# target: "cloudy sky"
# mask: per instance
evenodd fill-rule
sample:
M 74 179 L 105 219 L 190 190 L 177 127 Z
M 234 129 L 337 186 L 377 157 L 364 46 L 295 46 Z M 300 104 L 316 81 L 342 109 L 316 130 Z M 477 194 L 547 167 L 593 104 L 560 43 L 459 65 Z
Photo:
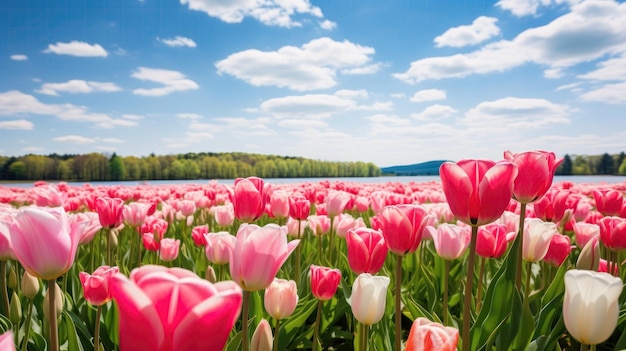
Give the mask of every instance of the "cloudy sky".
M 605 0 L 387 0 L 156 0 L 64 1 L 6 0 L 0 7 L 0 155 L 101 152 L 141 156 L 201 152 L 246 152 L 304 157 L 332 161 L 370 161 L 382 167 L 441 159 L 483 158 L 502 159 L 502 151 L 549 150 L 561 155 L 626 152 L 626 2 Z

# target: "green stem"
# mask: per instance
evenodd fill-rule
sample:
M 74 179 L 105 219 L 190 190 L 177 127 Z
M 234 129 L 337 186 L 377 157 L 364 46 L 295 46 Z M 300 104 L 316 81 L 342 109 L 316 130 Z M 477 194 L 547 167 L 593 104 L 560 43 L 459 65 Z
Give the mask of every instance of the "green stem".
M 99 351 L 100 349 L 99 334 L 100 336 L 100 321 L 102 310 L 102 306 L 97 306 L 96 316 L 95 318 L 94 339 L 94 349 L 95 351 Z
M 449 325 L 449 319 L 448 315 L 449 315 L 448 311 L 449 291 L 448 285 L 449 279 L 450 266 L 451 262 L 449 260 L 445 260 L 445 264 L 444 285 L 443 308 L 444 325 Z
M 322 239 L 323 239 L 322 235 L 319 235 L 318 238 L 318 248 L 317 252 L 318 256 L 318 264 L 323 265 L 322 262 Z
M 312 351 L 317 351 L 318 349 L 318 344 L 321 344 L 321 340 L 319 340 L 319 331 L 321 320 L 321 316 L 322 312 L 323 302 L 322 300 L 318 300 L 317 313 L 314 328 L 313 347 Z
M 330 232 L 329 239 L 330 243 L 329 248 L 330 252 L 329 253 L 329 259 L 330 265 L 331 267 L 335 267 L 335 259 L 334 261 L 335 253 L 335 237 L 334 222 L 335 216 L 331 216 L 330 221 Z
M 396 263 L 395 282 L 395 334 L 394 351 L 400 351 L 402 346 L 402 339 L 401 316 L 401 294 L 402 272 L 402 260 L 403 256 L 397 255 Z
M 106 251 L 107 249 L 106 257 L 107 259 L 106 264 L 110 266 L 113 266 L 112 262 L 111 243 L 111 237 L 112 233 L 110 232 L 113 230 L 109 229 L 108 233 L 107 231 L 106 244 Z
M 31 324 L 32 312 L 34 303 L 34 299 L 29 299 L 29 302 L 27 314 L 25 328 L 24 327 L 25 333 L 25 334 L 22 341 L 21 351 L 26 351 L 29 338 L 30 328 L 31 330 Z
M 279 334 L 280 320 L 277 319 L 276 322 L 274 334 L 273 346 L 272 350 L 276 350 L 277 351 L 278 349 Z
M 526 208 L 526 204 L 521 202 L 520 207 L 520 212 L 519 227 L 518 234 L 515 240 L 519 242 L 517 249 L 517 257 L 516 274 L 516 278 L 515 282 L 517 290 L 521 292 L 522 272 L 522 259 L 523 239 L 524 227 Z
M 482 286 L 484 278 L 484 273 L 486 261 L 486 259 L 482 257 L 480 259 L 479 257 L 480 262 L 479 277 L 478 279 L 477 294 L 475 302 L 476 304 L 476 308 L 477 314 L 480 309 L 482 304 Z
M 581 342 L 580 347 L 580 351 L 588 351 L 589 349 L 589 345 L 585 344 L 582 344 Z
M 55 302 L 56 298 L 56 294 L 55 279 L 51 279 L 47 281 L 48 306 L 49 318 L 49 339 L 50 351 L 59 351 L 58 337 L 57 318 Z
M 299 286 L 300 284 L 300 280 L 299 282 L 300 276 L 301 255 L 302 239 L 301 242 L 296 246 L 295 253 L 295 267 L 294 280 Z M 300 219 L 298 222 L 298 227 L 297 238 L 300 239 L 301 227 L 302 222 Z
M 470 340 L 471 312 L 472 290 L 474 274 L 474 264 L 476 252 L 476 242 L 478 226 L 472 226 L 472 231 L 467 266 L 467 272 L 466 276 L 467 280 L 465 287 L 462 320 L 462 351 L 470 351 Z
M 367 351 L 368 349 L 369 329 L 369 325 L 361 323 L 361 341 L 360 350 L 363 351 Z
M 7 287 L 7 260 L 0 260 L 0 284 L 1 306 L 2 310 L 0 312 L 5 316 L 9 316 L 9 301 Z
M 250 291 L 245 290 L 243 291 L 242 314 L 242 351 L 249 351 L 249 345 L 250 341 L 249 336 L 248 329 L 249 309 Z
M 530 283 L 532 273 L 531 268 L 532 270 L 532 262 L 527 262 L 526 276 L 525 287 L 525 295 L 524 293 L 525 300 L 528 300 L 529 295 L 531 290 Z

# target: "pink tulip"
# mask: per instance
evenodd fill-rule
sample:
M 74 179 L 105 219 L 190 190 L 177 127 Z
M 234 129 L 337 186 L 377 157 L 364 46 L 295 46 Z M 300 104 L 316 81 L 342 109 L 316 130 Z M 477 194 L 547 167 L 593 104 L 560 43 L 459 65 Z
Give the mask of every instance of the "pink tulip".
M 42 207 L 59 207 L 64 206 L 68 199 L 68 193 L 61 191 L 56 187 L 52 185 L 47 186 L 39 187 L 35 188 L 35 205 Z
M 9 330 L 1 334 L 0 335 L 0 350 L 7 351 L 15 351 L 15 344 L 12 330 L 9 329 Z
M 136 228 L 141 226 L 145 221 L 149 211 L 152 205 L 148 203 L 138 202 L 133 202 L 123 206 L 122 214 L 124 221 L 128 226 Z
M 305 196 L 301 195 L 293 195 L 289 197 L 289 213 L 290 217 L 299 220 L 306 220 L 310 214 L 310 202 Z
M 460 226 L 452 224 L 444 223 L 435 228 L 431 226 L 426 227 L 433 241 L 437 254 L 444 259 L 451 261 L 461 257 L 467 248 L 471 238 L 471 228 L 468 226 Z
M 603 244 L 608 248 L 614 251 L 618 251 L 626 249 L 626 219 L 618 217 L 605 217 L 600 220 L 598 224 L 600 228 L 600 239 Z
M 172 238 L 165 238 L 160 241 L 159 256 L 162 261 L 166 262 L 170 262 L 176 259 L 178 256 L 180 244 L 180 240 L 176 240 Z
M 119 309 L 119 333 L 120 351 L 148 350 L 163 351 L 194 350 L 219 351 L 223 350 L 229 335 L 240 313 L 242 301 L 242 290 L 230 280 L 213 284 L 200 278 L 193 272 L 180 268 L 167 268 L 160 266 L 148 265 L 132 270 L 129 279 L 120 273 L 114 275 L 110 286 L 111 294 Z M 208 331 L 212 332 L 210 337 L 200 337 Z
M 536 217 L 546 221 L 557 223 L 562 220 L 568 207 L 568 198 L 570 193 L 566 190 L 550 189 L 543 197 L 534 203 L 533 208 Z
M 5 222 L 0 217 L 0 260 L 4 261 L 15 258 L 12 247 L 11 243 L 10 234 L 10 230 L 9 219 Z
M 227 264 L 230 260 L 230 252 L 234 249 L 236 242 L 236 237 L 227 232 L 223 231 L 222 232 L 212 233 L 207 233 L 205 236 L 206 245 L 205 246 L 205 253 L 208 261 L 214 264 Z
M 429 220 L 426 210 L 422 207 L 417 205 L 389 205 L 384 208 L 379 216 L 379 225 L 390 252 L 401 256 L 405 254 L 415 252 L 421 241 L 425 227 Z
M 228 204 L 226 205 L 216 206 L 211 209 L 216 222 L 219 226 L 226 227 L 232 225 L 234 221 L 235 215 L 234 210 L 232 204 Z
M 327 212 L 329 217 L 334 217 L 342 213 L 346 207 L 346 206 L 351 199 L 349 194 L 343 191 L 330 190 L 328 194 L 326 205 Z
M 440 175 L 445 196 L 452 212 L 461 222 L 475 226 L 480 226 L 493 222 L 499 218 L 506 209 L 512 196 L 514 179 L 517 175 L 517 170 L 513 162 L 503 161 L 498 163 L 488 160 L 481 160 L 465 159 L 456 163 L 448 162 L 443 163 L 440 168 Z
M 124 202 L 121 198 L 116 198 L 98 197 L 95 203 L 96 207 L 96 211 L 99 216 L 101 227 L 111 229 L 118 227 L 123 221 L 123 214 Z
M 312 215 L 308 217 L 307 222 L 309 227 L 315 236 L 321 236 L 330 232 L 331 223 L 330 218 L 326 215 Z
M 292 315 L 295 310 L 298 303 L 297 285 L 296 285 L 295 281 L 275 278 L 271 284 L 266 288 L 264 296 L 264 306 L 267 313 L 272 317 L 278 320 L 286 318 Z
M 569 236 L 557 233 L 553 236 L 549 245 L 548 250 L 546 254 L 542 260 L 553 266 L 558 267 L 565 261 L 569 255 L 572 248 Z
M 308 224 L 309 223 L 305 220 L 303 221 L 292 218 L 294 217 L 289 217 L 286 224 L 288 236 L 293 237 L 300 239 L 304 233 Z
M 98 214 L 94 212 L 81 212 L 77 213 L 71 214 L 69 216 L 70 223 L 70 227 L 71 227 L 85 221 L 85 227 L 79 243 L 79 245 L 85 245 L 91 242 L 102 227 L 99 220 Z
M 262 319 L 260 323 L 257 326 L 250 341 L 250 351 L 272 351 L 273 343 L 272 329 L 269 323 L 266 319 Z
M 332 299 L 335 294 L 341 280 L 341 272 L 337 269 L 314 265 L 310 265 L 310 285 L 312 294 L 319 300 L 325 301 Z
M 235 245 L 230 255 L 230 271 L 232 279 L 236 282 L 246 291 L 254 291 L 267 288 L 271 283 L 275 277 L 278 271 L 291 253 L 301 241 L 297 239 L 287 242 L 286 229 L 277 225 L 272 223 L 261 227 L 250 224 L 242 224 L 237 232 Z
M 577 222 L 573 224 L 573 230 L 575 235 L 575 239 L 576 243 L 580 249 L 586 246 L 587 242 L 588 242 L 594 237 L 599 237 L 600 233 L 600 229 L 599 225 L 595 224 L 588 223 L 582 222 Z
M 346 238 L 347 232 L 354 228 L 362 227 L 366 227 L 362 217 L 355 218 L 351 215 L 347 213 L 343 213 L 335 217 L 333 225 L 336 233 L 338 237 L 342 238 Z
M 153 234 L 159 238 L 159 241 L 163 237 L 169 226 L 169 222 L 163 219 L 152 216 L 147 217 L 145 222 L 140 228 L 140 234 L 148 233 Z
M 594 190 L 593 195 L 596 203 L 596 207 L 597 211 L 601 213 L 605 216 L 618 216 L 622 208 L 624 201 L 624 195 L 620 191 L 612 189 L 605 189 L 601 190 Z
M 554 152 L 536 151 L 530 151 L 514 154 L 507 150 L 504 154 L 505 159 L 510 161 L 517 166 L 518 172 L 514 182 L 513 193 L 513 198 L 522 203 L 531 203 L 537 200 L 543 196 L 551 186 L 556 169 L 564 159 L 556 159 Z
M 200 225 L 200 226 L 193 227 L 191 232 L 192 240 L 193 241 L 195 246 L 198 246 L 205 247 L 207 242 L 205 236 L 208 232 L 208 225 Z
M 537 218 L 527 218 L 525 221 L 525 226 L 523 234 L 524 235 L 522 249 L 522 255 L 523 259 L 529 262 L 538 262 L 544 258 L 549 248 L 552 237 L 558 233 L 558 230 L 555 223 L 551 222 L 545 222 Z
M 406 345 L 405 351 L 456 351 L 458 342 L 459 334 L 458 330 L 452 327 L 447 327 L 439 323 L 432 322 L 426 318 L 420 317 L 415 320 L 410 331 Z
M 142 236 L 142 242 L 145 249 L 149 251 L 156 252 L 160 249 L 160 243 L 161 239 L 157 234 L 156 238 L 155 235 L 151 233 L 144 233 Z
M 92 275 L 85 272 L 79 272 L 79 278 L 83 287 L 83 293 L 86 301 L 95 306 L 100 306 L 105 304 L 111 300 L 111 296 L 109 287 L 112 276 L 120 271 L 117 267 L 101 266 L 94 271 Z
M 182 216 L 186 217 L 191 216 L 195 213 L 196 209 L 196 205 L 194 201 L 192 200 L 183 200 L 178 203 L 178 210 L 181 214 Z
M 383 266 L 387 255 L 388 249 L 383 236 L 380 231 L 367 228 L 355 228 L 348 231 L 346 238 L 347 248 L 347 255 L 349 266 L 355 274 L 367 273 L 376 274 Z
M 476 253 L 483 258 L 500 258 L 506 251 L 508 243 L 514 239 L 516 235 L 516 231 L 509 231 L 506 225 L 497 223 L 492 223 L 487 225 L 479 227 L 478 229 L 476 245 Z
M 286 191 L 278 189 L 280 190 L 275 190 L 271 193 L 269 201 L 270 209 L 272 217 L 277 218 L 285 218 L 289 216 L 290 209 L 289 208 L 289 195 Z
M 248 223 L 254 222 L 262 215 L 265 208 L 264 196 L 263 195 L 264 183 L 263 179 L 255 177 L 250 177 L 248 178 L 237 178 L 234 183 L 234 194 L 233 198 L 234 212 L 236 218 L 243 222 Z
M 369 212 L 370 200 L 368 197 L 364 196 L 357 196 L 355 200 L 355 205 L 357 212 L 362 213 Z
M 49 208 L 45 207 L 22 207 L 17 214 L 14 221 L 9 228 L 12 246 L 16 257 L 28 272 L 34 276 L 46 280 L 53 280 L 67 272 L 73 264 L 79 242 L 86 224 L 85 222 L 78 223 L 71 228 L 68 216 L 62 207 Z

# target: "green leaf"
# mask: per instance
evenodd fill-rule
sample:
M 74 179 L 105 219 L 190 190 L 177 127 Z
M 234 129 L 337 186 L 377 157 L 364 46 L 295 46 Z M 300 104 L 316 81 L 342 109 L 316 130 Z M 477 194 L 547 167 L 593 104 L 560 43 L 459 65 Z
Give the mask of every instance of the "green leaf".
M 78 341 L 78 337 L 75 325 L 71 317 L 65 312 L 62 314 L 64 323 L 66 328 L 67 338 L 67 351 L 83 351 L 83 347 Z
M 305 327 L 307 324 L 307 320 L 316 310 L 318 300 L 309 295 L 300 300 L 294 314 L 285 322 L 281 324 L 279 335 L 280 336 L 279 343 L 279 350 L 286 350 L 289 345 L 293 342 L 298 333 L 302 334 L 306 333 L 302 329 L 311 329 L 311 336 L 312 334 L 312 328 Z

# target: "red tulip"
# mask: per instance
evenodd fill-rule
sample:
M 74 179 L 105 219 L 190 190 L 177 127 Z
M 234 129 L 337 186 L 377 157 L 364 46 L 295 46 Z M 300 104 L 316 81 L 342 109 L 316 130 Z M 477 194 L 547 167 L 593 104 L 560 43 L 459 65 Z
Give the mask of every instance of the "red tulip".
M 626 249 L 626 219 L 618 217 L 604 217 L 597 223 L 600 227 L 600 239 L 603 244 L 608 248 L 614 251 L 618 251 Z
M 624 202 L 623 195 L 620 191 L 612 189 L 607 190 L 594 190 L 593 195 L 596 203 L 596 207 L 597 211 L 601 213 L 605 216 L 618 216 L 622 208 Z
M 323 301 L 332 299 L 335 294 L 341 280 L 341 272 L 337 269 L 322 266 L 310 265 L 310 282 L 312 294 L 318 299 Z
M 353 272 L 358 275 L 364 273 L 376 274 L 383 266 L 387 255 L 388 249 L 383 236 L 380 231 L 367 228 L 355 228 L 348 231 L 346 238 L 347 248 L 347 256 L 349 265 Z
M 124 201 L 119 198 L 114 198 L 98 197 L 95 203 L 101 226 L 110 229 L 115 228 L 122 224 L 124 217 L 123 218 Z
M 478 228 L 476 247 L 476 253 L 480 256 L 486 258 L 499 258 L 506 252 L 507 244 L 513 240 L 516 235 L 516 231 L 509 231 L 506 225 L 497 223 L 492 223 Z
M 415 320 L 410 331 L 406 345 L 405 351 L 455 351 L 457 348 L 459 333 L 457 329 L 451 327 L 447 327 L 439 323 L 432 322 L 426 318 L 420 317 Z
M 255 177 L 250 177 L 248 178 L 237 178 L 234 183 L 234 194 L 233 198 L 234 212 L 236 218 L 243 222 L 248 223 L 254 222 L 264 213 L 265 205 L 263 193 L 264 193 L 264 183 L 263 179 Z
M 546 221 L 558 223 L 563 219 L 565 212 L 569 207 L 568 206 L 569 191 L 565 190 L 551 189 L 542 198 L 533 204 L 533 210 L 536 217 Z
M 440 168 L 440 175 L 442 182 L 442 187 L 447 201 L 453 214 L 462 222 L 474 226 L 484 225 L 493 222 L 499 218 L 508 206 L 513 192 L 513 183 L 517 173 L 517 169 L 514 164 L 508 161 L 503 161 L 498 163 L 488 160 L 481 160 L 465 159 L 456 163 L 448 162 L 443 163 Z
M 207 234 L 209 229 L 207 225 L 201 225 L 199 226 L 195 226 L 192 230 L 191 232 L 192 240 L 193 241 L 195 246 L 198 246 L 205 247 L 207 242 L 205 236 L 205 234 Z
M 161 351 L 191 350 L 222 351 L 241 310 L 242 294 L 241 288 L 231 281 L 221 282 L 214 284 L 200 278 L 193 272 L 180 268 L 167 268 L 160 266 L 148 265 L 132 270 L 129 279 L 120 273 L 114 275 L 110 286 L 111 294 L 119 309 L 119 333 L 120 351 L 150 350 Z M 210 337 L 200 337 L 208 331 L 211 333 Z
M 554 152 L 536 151 L 530 151 L 514 154 L 509 151 L 505 151 L 504 157 L 516 165 L 518 170 L 518 174 L 515 178 L 513 190 L 513 198 L 522 203 L 531 203 L 542 197 L 548 190 L 551 187 L 555 171 L 563 159 L 556 159 Z
M 289 197 L 289 215 L 293 218 L 299 220 L 306 220 L 310 214 L 310 202 L 307 198 L 302 195 L 293 195 Z
M 543 261 L 547 263 L 557 267 L 561 265 L 569 255 L 572 248 L 569 236 L 558 233 L 553 236 L 549 245 L 548 250 L 545 256 L 544 255 Z
M 403 255 L 409 253 L 415 252 L 421 242 L 422 236 L 429 219 L 426 211 L 423 207 L 416 205 L 390 205 L 385 207 L 378 216 L 379 223 L 378 224 L 381 230 L 390 251 L 397 255 Z
M 101 266 L 96 269 L 91 275 L 85 272 L 79 272 L 79 278 L 83 287 L 83 293 L 86 301 L 95 306 L 100 306 L 105 304 L 111 300 L 111 296 L 109 287 L 112 276 L 120 271 L 117 267 Z

